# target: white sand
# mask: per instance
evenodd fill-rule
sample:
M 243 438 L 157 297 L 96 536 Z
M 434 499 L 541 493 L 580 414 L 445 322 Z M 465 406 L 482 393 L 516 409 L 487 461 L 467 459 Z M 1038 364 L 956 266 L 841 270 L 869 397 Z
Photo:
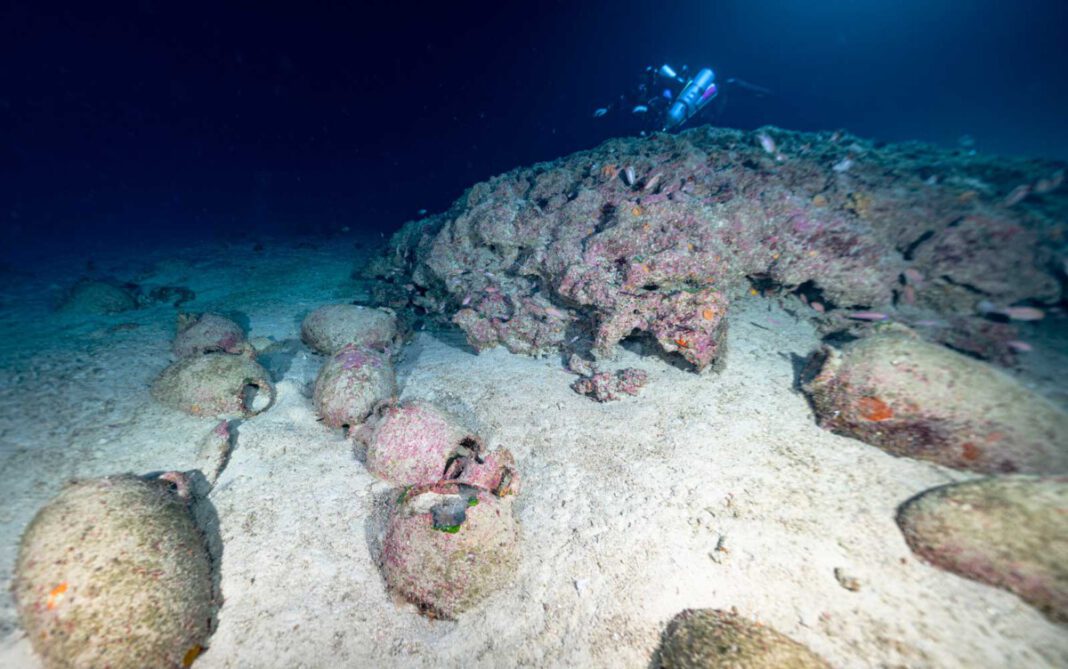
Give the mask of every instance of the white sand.
M 774 627 L 843 667 L 1051 667 L 1068 665 L 1068 635 L 1013 595 L 928 567 L 911 554 L 893 520 L 896 506 L 918 491 L 969 475 L 884 454 L 878 449 L 818 429 L 805 399 L 794 391 L 791 355 L 804 356 L 818 343 L 814 331 L 770 300 L 751 298 L 733 307 L 727 367 L 719 374 L 694 375 L 626 350 L 618 363 L 647 369 L 651 380 L 639 398 L 601 405 L 574 394 L 558 360 L 534 360 L 494 350 L 475 357 L 454 334 L 418 335 L 399 370 L 404 397 L 438 400 L 466 413 L 492 445 L 506 445 L 516 455 L 524 482 L 516 507 L 523 527 L 522 560 L 513 582 L 456 622 L 431 621 L 389 595 L 374 561 L 383 523 L 378 511 L 390 490 L 367 473 L 342 435 L 317 423 L 308 393 L 321 359 L 299 344 L 299 320 L 318 304 L 352 299 L 359 287 L 348 278 L 356 259 L 349 242 L 319 248 L 269 247 L 263 255 L 221 246 L 190 251 L 134 278 L 153 284 L 184 284 L 199 296 L 184 309 L 243 312 L 253 337 L 269 337 L 280 343 L 266 363 L 281 375 L 276 406 L 241 425 L 234 455 L 211 494 L 223 544 L 218 628 L 195 667 L 471 666 L 647 667 L 666 621 L 685 607 L 731 608 Z M 196 444 L 217 422 L 167 411 L 150 400 L 146 386 L 168 362 L 175 309 L 164 305 L 69 326 L 47 312 L 47 285 L 29 277 L 5 288 L 0 319 L 0 489 L 0 668 L 38 667 L 7 592 L 19 536 L 35 512 L 69 477 L 201 467 Z M 836 567 L 860 580 L 860 592 L 845 590 L 834 577 Z M 108 334 L 108 326 L 135 321 L 140 327 Z

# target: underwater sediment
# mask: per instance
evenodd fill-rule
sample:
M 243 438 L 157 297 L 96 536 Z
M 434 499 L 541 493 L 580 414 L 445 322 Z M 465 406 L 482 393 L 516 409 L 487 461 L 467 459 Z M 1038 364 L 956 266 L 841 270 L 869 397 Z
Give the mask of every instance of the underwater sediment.
M 838 665 L 874 656 L 903 665 L 999 664 L 989 658 L 1065 657 L 1052 628 L 1063 605 L 1062 575 L 1040 558 L 1052 541 L 1028 539 L 998 547 L 1006 532 L 946 536 L 911 504 L 899 517 L 910 545 L 923 561 L 1019 595 L 936 572 L 912 557 L 897 533 L 892 510 L 916 493 L 960 474 L 892 457 L 813 428 L 808 405 L 792 385 L 804 355 L 819 347 L 829 371 L 815 412 L 824 427 L 901 455 L 979 472 L 1054 471 L 1064 463 L 1062 413 L 991 365 L 1012 353 L 1015 324 L 1054 303 L 1062 290 L 1055 236 L 1059 191 L 1034 194 L 1010 205 L 990 191 L 986 207 L 1004 219 L 1034 224 L 1034 262 L 1057 286 L 1054 298 L 974 293 L 972 302 L 933 299 L 962 287 L 913 266 L 932 236 L 903 251 L 871 232 L 873 224 L 858 213 L 825 214 L 906 268 L 891 278 L 887 302 L 833 301 L 830 295 L 868 295 L 864 262 L 824 254 L 822 263 L 843 263 L 826 276 L 816 264 L 795 283 L 748 271 L 753 235 L 724 237 L 724 206 L 747 212 L 751 200 L 703 206 L 681 226 L 668 226 L 666 206 L 682 212 L 697 179 L 657 201 L 663 176 L 641 190 L 639 171 L 619 158 L 615 177 L 595 187 L 650 206 L 665 227 L 631 239 L 644 225 L 617 221 L 591 231 L 571 258 L 554 237 L 577 220 L 546 214 L 544 238 L 512 242 L 520 251 L 511 265 L 489 238 L 453 238 L 463 217 L 476 215 L 464 200 L 454 218 L 409 225 L 425 237 L 406 247 L 403 231 L 373 266 L 386 280 L 367 284 L 398 314 L 349 304 L 316 309 L 297 327 L 305 305 L 321 304 L 323 277 L 306 278 L 303 293 L 254 294 L 256 300 L 198 304 L 219 311 L 181 316 L 171 351 L 179 360 L 160 376 L 153 393 L 168 406 L 195 414 L 146 410 L 165 424 L 157 443 L 200 467 L 220 500 L 230 567 L 224 625 L 202 662 L 273 661 L 302 642 L 315 662 L 342 646 L 354 663 L 375 663 L 404 645 L 402 661 L 426 658 L 451 667 L 481 655 L 500 663 L 643 666 L 670 617 L 689 606 L 739 607 L 744 614 L 688 615 L 671 622 L 658 659 L 703 662 L 722 648 L 782 667 L 782 652 L 805 666 L 825 666 L 804 644 Z M 428 331 L 405 351 L 400 344 L 416 319 L 457 323 L 479 349 L 495 345 L 534 356 L 565 349 L 568 371 L 498 352 L 479 358 Z M 696 139 L 738 137 L 736 171 L 757 170 L 775 185 L 801 135 L 777 134 L 783 151 L 764 154 L 757 135 L 703 130 Z M 636 290 L 602 264 L 582 264 L 611 241 L 641 244 L 659 275 Z M 619 366 L 604 360 L 634 330 L 686 370 L 722 369 L 723 374 L 699 376 L 626 351 Z M 591 276 L 583 298 L 542 259 L 552 253 Z M 469 251 L 487 254 L 455 275 L 451 292 L 436 267 Z M 691 233 L 730 252 L 718 268 L 689 246 Z M 171 326 L 175 312 L 148 304 L 127 318 Z M 407 646 L 426 626 L 451 640 L 449 649 Z M 339 259 L 332 285 L 348 285 L 352 250 L 331 248 Z M 958 568 L 944 557 L 973 543 L 986 553 Z M 94 334 L 131 348 L 144 329 Z M 1000 648 L 987 650 L 976 640 L 995 618 Z M 672 275 L 668 263 L 693 253 L 690 275 Z M 612 142 L 620 147 L 686 143 L 666 138 Z M 537 207 L 519 198 L 519 217 L 532 230 Z M 940 624 L 933 635 L 910 624 L 927 613 Z M 517 172 L 535 180 L 570 159 Z M 602 403 L 623 398 L 630 406 L 601 406 L 570 396 L 571 388 Z M 218 274 L 196 279 L 195 289 L 211 296 Z M 824 332 L 846 331 L 821 349 L 812 324 Z M 174 466 L 159 452 L 139 469 Z M 272 479 L 295 486 L 265 500 Z M 563 645 L 553 626 L 566 620 L 573 635 Z M 498 234 L 495 214 L 487 212 L 485 234 Z M 1009 509 L 1005 526 L 1031 524 Z M 939 501 L 941 514 L 958 513 L 953 499 Z M 457 619 L 460 625 L 422 621 L 415 610 L 430 618 Z M 359 617 L 334 616 L 355 601 Z M 1058 166 L 1020 162 L 1038 174 Z M 257 325 L 250 333 L 220 313 Z M 346 441 L 321 428 L 347 427 Z M 690 284 L 708 269 L 708 288 Z M 518 460 L 528 484 L 519 495 Z M 734 357 L 725 361 L 729 333 Z

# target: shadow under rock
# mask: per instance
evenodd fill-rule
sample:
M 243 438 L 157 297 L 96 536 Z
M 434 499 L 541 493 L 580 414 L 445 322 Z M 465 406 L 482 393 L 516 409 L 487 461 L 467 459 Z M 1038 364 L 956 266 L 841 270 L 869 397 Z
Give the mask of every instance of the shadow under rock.
M 243 332 L 248 333 L 251 327 L 251 321 L 249 317 L 246 313 L 234 310 L 222 312 L 222 315 L 231 320 L 239 325 Z
M 426 340 L 418 335 L 422 334 L 428 335 L 450 347 L 471 355 L 478 355 L 477 351 L 467 343 L 466 337 L 459 328 L 452 328 L 432 329 L 428 328 L 417 332 L 415 336 L 406 344 L 400 350 L 398 358 L 394 362 L 397 384 L 398 396 L 402 395 L 408 378 L 417 365 L 426 349 Z
M 405 492 L 405 488 L 374 485 L 371 490 L 370 508 L 364 528 L 366 542 L 372 562 L 380 568 L 382 559 L 383 545 L 391 514 L 398 504 L 401 495 Z
M 293 338 L 273 343 L 257 355 L 257 360 L 269 373 L 272 381 L 276 383 L 284 378 L 291 367 L 296 356 L 302 345 L 299 339 Z
M 448 346 L 473 355 L 478 355 L 478 351 L 470 344 L 464 331 L 457 326 L 449 324 L 435 324 L 427 323 L 425 329 L 420 331 L 427 333 Z
M 778 356 L 790 362 L 793 374 L 792 391 L 804 394 L 804 385 L 810 381 L 818 374 L 823 358 L 818 351 L 805 356 L 794 353 L 779 352 Z
M 643 358 L 655 358 L 681 371 L 691 373 L 718 372 L 722 371 L 727 363 L 728 351 L 725 337 L 721 345 L 719 354 L 705 370 L 697 372 L 695 366 L 679 353 L 666 351 L 658 344 L 655 338 L 651 333 L 638 331 L 627 336 L 620 342 L 620 346 Z

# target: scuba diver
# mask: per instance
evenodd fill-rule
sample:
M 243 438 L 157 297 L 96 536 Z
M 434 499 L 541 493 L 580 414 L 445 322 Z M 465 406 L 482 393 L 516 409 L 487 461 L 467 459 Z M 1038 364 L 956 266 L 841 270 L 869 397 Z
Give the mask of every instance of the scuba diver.
M 646 68 L 640 81 L 628 94 L 621 96 L 617 104 L 597 109 L 593 114 L 595 118 L 606 116 L 615 106 L 629 112 L 631 116 L 647 119 L 644 123 L 646 127 L 667 132 L 678 129 L 701 112 L 715 100 L 719 99 L 717 115 L 722 112 L 726 97 L 717 82 L 712 68 L 702 68 L 691 78 L 686 77 L 687 67 L 683 66 L 680 74 L 667 63 L 658 68 L 651 66 Z M 725 80 L 725 84 L 743 89 L 759 95 L 770 95 L 772 91 L 735 78 Z M 647 134 L 645 129 L 640 134 Z

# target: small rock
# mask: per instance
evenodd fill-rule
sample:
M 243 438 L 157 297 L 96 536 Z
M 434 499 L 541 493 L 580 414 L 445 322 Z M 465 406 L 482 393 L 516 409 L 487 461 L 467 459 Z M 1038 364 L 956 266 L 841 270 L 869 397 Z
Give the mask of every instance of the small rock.
M 579 596 L 583 596 L 588 588 L 589 583 L 589 579 L 574 579 L 573 583 L 576 590 Z
M 92 314 L 112 314 L 131 310 L 137 308 L 137 302 L 131 292 L 122 287 L 109 282 L 94 280 L 83 279 L 73 286 L 59 307 L 62 312 Z
M 623 395 L 637 396 L 647 381 L 647 373 L 635 368 L 627 368 L 614 373 L 594 371 L 592 375 L 583 377 L 575 381 L 571 386 L 574 391 L 582 395 L 586 395 L 601 403 L 618 400 Z
M 861 582 L 855 577 L 850 575 L 841 568 L 834 568 L 834 574 L 835 578 L 841 586 L 847 590 L 854 592 L 858 592 L 861 588 Z

